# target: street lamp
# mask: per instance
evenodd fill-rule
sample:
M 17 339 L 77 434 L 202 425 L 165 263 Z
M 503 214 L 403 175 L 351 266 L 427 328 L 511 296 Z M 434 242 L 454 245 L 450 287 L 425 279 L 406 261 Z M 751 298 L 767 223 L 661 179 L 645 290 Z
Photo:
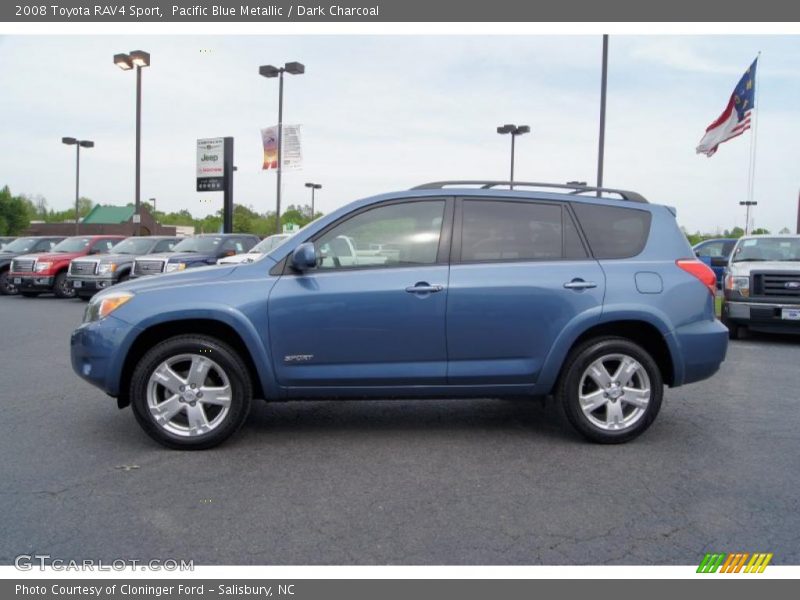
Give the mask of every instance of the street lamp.
M 516 136 L 526 134 L 530 132 L 530 127 L 526 125 L 517 126 L 513 124 L 506 124 L 497 128 L 497 133 L 502 135 L 509 134 L 511 135 L 511 154 L 510 177 L 510 190 L 511 188 L 513 191 L 515 150 L 515 140 Z
M 62 143 L 76 146 L 76 180 L 75 203 L 75 234 L 79 235 L 79 197 L 80 161 L 80 151 L 81 147 L 86 148 L 90 148 L 94 147 L 94 142 L 89 140 L 79 140 L 73 137 L 62 137 Z
M 315 193 L 315 190 L 321 189 L 323 185 L 315 183 L 307 182 L 304 186 L 311 189 L 311 219 L 313 222 L 314 218 Z
M 140 192 L 141 143 L 141 68 L 150 66 L 150 53 L 140 50 L 135 50 L 127 54 L 123 53 L 114 55 L 113 61 L 122 70 L 127 71 L 136 68 L 136 148 L 135 171 L 135 211 L 134 220 L 136 223 L 136 235 L 141 235 Z
M 741 206 L 746 206 L 746 216 L 745 231 L 745 235 L 748 235 L 749 233 L 750 216 L 751 206 L 757 206 L 758 202 L 756 201 L 740 201 L 739 204 Z
M 259 67 L 259 74 L 267 78 L 279 77 L 279 97 L 278 120 L 277 161 L 276 227 L 277 233 L 281 233 L 280 213 L 281 203 L 281 183 L 282 161 L 282 127 L 283 105 L 283 75 L 285 71 L 296 76 L 305 72 L 305 66 L 298 62 L 287 62 L 284 66 L 279 68 L 272 65 L 264 65 Z

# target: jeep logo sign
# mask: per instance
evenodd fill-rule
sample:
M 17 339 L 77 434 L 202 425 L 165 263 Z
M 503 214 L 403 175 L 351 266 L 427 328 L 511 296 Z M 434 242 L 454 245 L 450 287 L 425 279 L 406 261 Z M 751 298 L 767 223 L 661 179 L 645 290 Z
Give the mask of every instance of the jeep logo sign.
M 197 140 L 197 159 L 196 163 L 197 191 L 221 191 L 224 187 L 224 175 L 225 149 L 224 138 L 207 138 Z

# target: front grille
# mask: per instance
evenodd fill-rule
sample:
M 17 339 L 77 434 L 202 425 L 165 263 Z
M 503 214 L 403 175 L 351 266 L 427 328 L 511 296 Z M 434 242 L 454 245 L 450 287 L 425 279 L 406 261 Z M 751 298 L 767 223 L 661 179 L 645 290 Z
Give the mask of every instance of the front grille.
M 164 268 L 164 261 L 160 260 L 136 260 L 134 263 L 133 273 L 137 275 L 151 275 L 161 273 Z
M 13 259 L 10 270 L 13 272 L 33 272 L 34 269 L 35 259 Z
M 73 260 L 70 264 L 69 272 L 73 275 L 93 275 L 97 272 L 98 262 L 96 261 L 79 261 Z
M 774 273 L 764 272 L 753 274 L 753 295 L 790 299 L 795 298 L 800 298 L 800 272 L 796 273 Z

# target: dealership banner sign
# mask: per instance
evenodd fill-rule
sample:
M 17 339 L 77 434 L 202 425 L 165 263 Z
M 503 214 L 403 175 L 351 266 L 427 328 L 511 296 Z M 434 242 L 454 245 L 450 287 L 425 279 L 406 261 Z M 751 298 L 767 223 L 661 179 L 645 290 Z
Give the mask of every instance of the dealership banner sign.
M 196 183 L 197 192 L 206 191 L 223 191 L 225 184 L 225 139 L 221 138 L 206 138 L 197 140 Z
M 301 169 L 302 163 L 301 125 L 283 125 L 282 164 L 283 170 Z M 262 170 L 268 170 L 278 169 L 278 126 L 272 126 L 261 130 L 263 153 L 263 159 Z

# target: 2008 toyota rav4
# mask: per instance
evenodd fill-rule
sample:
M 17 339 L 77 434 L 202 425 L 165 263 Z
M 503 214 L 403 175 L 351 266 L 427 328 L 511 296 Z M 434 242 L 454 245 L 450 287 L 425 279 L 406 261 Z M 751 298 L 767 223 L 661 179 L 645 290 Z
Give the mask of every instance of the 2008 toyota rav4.
M 265 399 L 556 396 L 573 426 L 589 440 L 607 443 L 628 441 L 643 432 L 659 413 L 664 385 L 677 386 L 705 379 L 717 371 L 726 353 L 728 334 L 714 315 L 715 275 L 693 253 L 670 208 L 649 203 L 636 193 L 603 189 L 603 197 L 585 196 L 592 188 L 516 183 L 513 192 L 503 182 L 441 182 L 357 201 L 314 222 L 260 260 L 247 264 L 208 267 L 119 285 L 94 297 L 71 341 L 72 367 L 81 376 L 116 398 L 121 408 L 130 404 L 139 423 L 155 440 L 173 448 L 207 448 L 222 442 L 244 423 L 254 396 Z

